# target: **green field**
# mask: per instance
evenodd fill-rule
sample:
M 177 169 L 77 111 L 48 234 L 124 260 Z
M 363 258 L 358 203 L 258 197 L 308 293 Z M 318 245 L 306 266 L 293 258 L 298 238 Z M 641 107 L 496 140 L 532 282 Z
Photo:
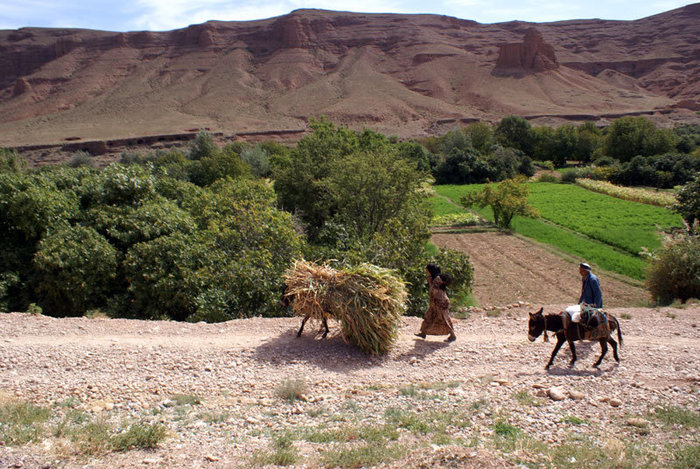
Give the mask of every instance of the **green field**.
M 653 251 L 661 246 L 661 239 L 658 229 L 682 225 L 681 217 L 667 209 L 619 199 L 584 189 L 575 185 L 548 183 L 530 183 L 529 203 L 541 212 L 542 218 L 536 220 L 515 216 L 513 223 L 514 231 L 593 263 L 606 270 L 619 273 L 638 280 L 643 279 L 646 262 L 639 254 L 643 247 Z M 467 192 L 481 190 L 485 185 L 456 186 L 452 184 L 434 187 L 437 193 L 459 203 L 459 199 Z M 477 211 L 485 218 L 492 221 L 493 217 L 490 208 Z

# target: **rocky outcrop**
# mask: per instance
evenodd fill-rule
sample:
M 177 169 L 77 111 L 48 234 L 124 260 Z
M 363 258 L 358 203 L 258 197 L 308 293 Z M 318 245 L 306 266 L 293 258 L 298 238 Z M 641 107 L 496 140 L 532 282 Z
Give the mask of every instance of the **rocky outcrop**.
M 13 97 L 15 97 L 23 94 L 31 90 L 31 86 L 27 80 L 23 78 L 21 78 L 16 81 L 15 86 L 13 92 Z
M 517 43 L 505 44 L 500 46 L 499 55 L 492 74 L 502 76 L 523 76 L 529 74 L 543 72 L 549 70 L 554 70 L 559 67 L 553 47 L 545 42 L 540 32 L 536 28 L 531 28 L 525 32 L 523 43 Z

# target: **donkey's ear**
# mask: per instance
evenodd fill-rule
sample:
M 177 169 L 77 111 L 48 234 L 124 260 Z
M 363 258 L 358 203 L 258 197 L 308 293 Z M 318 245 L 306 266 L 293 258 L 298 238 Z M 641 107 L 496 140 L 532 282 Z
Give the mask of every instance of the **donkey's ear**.
M 543 307 L 541 307 L 536 314 L 542 314 L 543 312 Z

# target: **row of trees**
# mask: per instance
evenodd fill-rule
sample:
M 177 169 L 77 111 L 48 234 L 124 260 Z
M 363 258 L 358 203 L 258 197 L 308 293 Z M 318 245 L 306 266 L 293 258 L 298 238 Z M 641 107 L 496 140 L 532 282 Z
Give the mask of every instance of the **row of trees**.
M 614 183 L 628 185 L 648 185 L 664 188 L 687 183 L 700 168 L 700 125 L 682 125 L 672 129 L 660 129 L 644 117 L 626 117 L 615 120 L 608 128 L 600 129 L 590 121 L 578 126 L 565 125 L 555 128 L 544 126 L 532 126 L 526 119 L 516 116 L 506 116 L 494 127 L 482 122 L 474 123 L 439 137 L 428 138 L 423 143 L 430 154 L 431 170 L 437 183 L 480 183 L 511 178 L 518 174 L 529 176 L 534 172 L 533 162 L 549 162 L 555 167 L 563 167 L 570 161 L 607 167 L 606 172 L 600 172 L 600 176 Z
M 231 144 L 220 149 L 206 132 L 199 135 L 187 153 L 173 150 L 146 155 L 124 154 L 121 162 L 97 171 L 82 154 L 69 165 L 27 169 L 16 153 L 4 152 L 0 157 L 0 311 L 26 310 L 33 302 L 51 315 L 82 315 L 94 308 L 122 317 L 218 321 L 244 316 L 284 314 L 278 306 L 283 272 L 300 256 L 316 260 L 332 259 L 343 266 L 367 262 L 396 270 L 409 284 L 411 314 L 422 314 L 426 305 L 424 265 L 431 260 L 448 266 L 455 279 L 454 290 L 468 292 L 472 283 L 472 269 L 466 255 L 450 251 L 430 252 L 428 245 L 431 212 L 421 187 L 428 176 L 426 156 L 416 144 L 394 142 L 374 132 L 358 133 L 323 120 L 311 123 L 312 131 L 292 149 L 274 144 L 253 145 Z M 274 183 L 262 178 L 272 174 Z

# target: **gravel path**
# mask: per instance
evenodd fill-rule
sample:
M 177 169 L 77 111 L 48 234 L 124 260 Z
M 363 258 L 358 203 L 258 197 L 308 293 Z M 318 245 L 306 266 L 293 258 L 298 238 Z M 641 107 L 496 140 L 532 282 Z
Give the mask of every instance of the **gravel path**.
M 397 346 L 385 357 L 370 357 L 339 339 L 335 322 L 330 324 L 334 334 L 322 341 L 313 336 L 319 325 L 311 324 L 302 338 L 295 338 L 298 318 L 248 319 L 216 324 L 77 318 L 58 319 L 16 313 L 0 315 L 0 396 L 54 406 L 70 400 L 89 415 L 110 420 L 141 418 L 164 423 L 170 434 L 156 449 L 87 456 L 61 450 L 60 442 L 48 439 L 37 445 L 0 446 L 0 467 L 247 467 L 252 455 L 266 451 L 275 432 L 331 425 L 341 415 L 381 425 L 388 408 L 405 405 L 419 413 L 434 408 L 458 410 L 479 409 L 478 402 L 486 402 L 484 410 L 469 411 L 469 428 L 455 431 L 486 439 L 497 416 L 505 416 L 536 438 L 554 445 L 566 439 L 572 429 L 556 424 L 566 414 L 595 423 L 594 431 L 604 431 L 631 415 L 645 415 L 662 403 L 698 409 L 700 356 L 699 304 L 680 309 L 617 308 L 609 310 L 621 320 L 624 342 L 619 366 L 609 354 L 598 371 L 590 367 L 600 353 L 597 343 L 579 343 L 579 361 L 573 369 L 567 367 L 569 352 L 563 349 L 549 373 L 543 369 L 554 343 L 527 342 L 527 314 L 537 308 L 528 305 L 499 313 L 474 311 L 455 323 L 458 341 L 445 345 L 439 336 L 423 341 L 413 336 L 421 320 L 406 317 Z M 450 446 L 434 445 L 404 458 L 401 467 L 430 467 L 444 459 L 448 447 L 453 460 L 485 467 L 505 467 L 509 461 L 478 446 L 461 453 Z M 278 396 L 281 384 L 300 379 L 306 386 L 305 399 L 291 404 Z M 298 467 L 318 467 L 319 445 L 297 442 L 302 460 Z M 202 403 L 190 406 L 173 405 L 174 395 L 198 396 Z M 556 402 L 547 396 L 553 386 L 570 396 Z M 513 398 L 517 395 L 531 396 L 538 404 L 526 405 Z M 435 401 L 418 398 L 421 392 L 432 392 L 443 397 Z M 663 432 L 650 432 L 654 442 L 663 441 Z M 549 305 L 544 312 L 555 312 L 564 305 Z M 698 434 L 688 436 L 697 444 Z

